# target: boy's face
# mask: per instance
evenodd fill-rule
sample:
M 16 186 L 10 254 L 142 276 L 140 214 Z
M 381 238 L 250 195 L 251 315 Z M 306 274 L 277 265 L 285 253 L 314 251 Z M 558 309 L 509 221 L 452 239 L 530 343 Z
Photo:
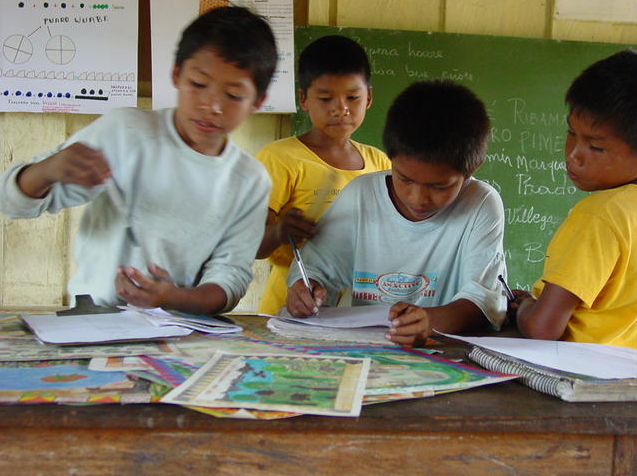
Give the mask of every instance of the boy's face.
M 397 156 L 392 158 L 392 172 L 390 186 L 390 195 L 397 210 L 406 218 L 411 221 L 422 221 L 442 210 L 454 202 L 460 191 L 465 180 L 464 175 L 445 164 L 439 164 L 422 162 L 410 156 Z
M 178 90 L 178 98 L 175 116 L 175 126 L 182 139 L 193 149 L 205 155 L 218 155 L 222 152 L 227 134 L 233 130 L 248 116 L 259 108 L 265 97 L 257 98 L 256 88 L 251 73 L 225 61 L 211 49 L 205 48 L 197 51 L 179 67 L 175 66 L 172 74 L 173 84 Z
M 571 113 L 568 118 L 569 127 L 565 147 L 566 165 L 568 177 L 576 187 L 584 191 L 592 191 L 613 188 L 627 183 L 637 178 L 637 156 L 626 142 L 618 137 L 610 125 L 601 123 L 595 124 L 592 117 L 583 113 Z
M 308 113 L 314 128 L 331 138 L 337 139 L 348 139 L 353 134 L 363 121 L 366 111 L 370 107 L 372 99 L 371 89 L 366 83 L 362 74 L 357 74 L 334 75 L 324 74 L 315 79 L 307 89 L 307 91 L 299 90 L 300 106 Z

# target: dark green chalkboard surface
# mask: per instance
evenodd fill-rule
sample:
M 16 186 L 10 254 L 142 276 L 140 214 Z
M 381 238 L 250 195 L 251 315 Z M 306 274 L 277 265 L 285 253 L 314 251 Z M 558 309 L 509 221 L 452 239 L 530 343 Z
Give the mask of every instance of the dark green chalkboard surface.
M 354 139 L 382 148 L 381 138 L 385 114 L 394 97 L 413 81 L 435 78 L 452 79 L 472 89 L 485 103 L 492 121 L 492 133 L 486 161 L 476 174 L 478 178 L 487 181 L 500 192 L 504 202 L 506 219 L 505 248 L 511 288 L 527 288 L 541 275 L 545 250 L 549 240 L 574 203 L 585 194 L 576 190 L 566 176 L 563 152 L 566 128 L 566 111 L 563 98 L 570 82 L 588 65 L 625 48 L 624 45 L 455 34 L 309 26 L 295 28 L 295 43 L 297 54 L 314 39 L 329 34 L 341 34 L 355 39 L 365 47 L 372 66 L 373 104 Z M 293 133 L 300 134 L 310 127 L 309 119 L 303 112 L 293 117 Z

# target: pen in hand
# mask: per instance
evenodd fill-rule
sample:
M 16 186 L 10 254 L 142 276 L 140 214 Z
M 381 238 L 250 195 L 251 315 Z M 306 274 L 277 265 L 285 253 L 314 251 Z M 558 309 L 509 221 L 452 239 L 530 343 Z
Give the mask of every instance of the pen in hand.
M 508 299 L 511 302 L 515 300 L 515 297 L 513 293 L 507 284 L 502 275 L 498 275 L 498 279 L 501 283 L 504 289 Z
M 296 242 L 293 237 L 289 232 L 288 235 L 288 239 L 291 245 L 293 252 L 295 260 L 299 268 L 303 282 L 311 296 L 314 300 L 314 296 L 311 284 L 308 277 L 307 273 L 298 248 Z

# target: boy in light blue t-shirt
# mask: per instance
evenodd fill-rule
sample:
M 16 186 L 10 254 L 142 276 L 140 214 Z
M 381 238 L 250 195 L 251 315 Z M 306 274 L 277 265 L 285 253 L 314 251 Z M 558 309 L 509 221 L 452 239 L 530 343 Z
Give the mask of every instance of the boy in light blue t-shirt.
M 0 179 L 0 211 L 14 218 L 34 218 L 45 212 L 57 213 L 64 208 L 86 204 L 74 250 L 78 270 L 69 283 L 70 295 L 89 294 L 100 304 L 130 303 L 138 306 L 161 307 L 195 313 L 214 313 L 233 308 L 246 291 L 251 278 L 251 266 L 263 233 L 271 182 L 263 166 L 231 142 L 227 135 L 262 104 L 278 58 L 273 33 L 265 20 L 240 7 L 221 7 L 200 16 L 184 30 L 177 51 L 171 80 L 178 91 L 177 108 L 154 111 L 126 108 L 112 110 L 70 138 L 66 143 L 28 163 L 15 164 Z M 120 187 L 125 203 L 122 211 L 107 187 Z
M 469 90 L 452 82 L 436 80 L 414 83 L 396 98 L 388 113 L 383 138 L 393 169 L 356 178 L 339 195 L 319 223 L 319 233 L 301 249 L 312 287 L 312 294 L 304 285 L 297 266 L 293 264 L 288 279 L 287 309 L 292 315 L 303 317 L 317 312 L 322 303 L 334 304 L 338 292 L 345 286 L 351 286 L 353 305 L 387 304 L 391 327 L 385 338 L 397 344 L 409 346 L 419 345 L 434 329 L 445 332 L 459 332 L 484 328 L 489 323 L 498 328 L 505 318 L 506 299 L 498 282 L 498 274 L 506 275 L 503 253 L 504 212 L 501 198 L 491 186 L 471 176 L 484 160 L 489 130 L 489 121 L 483 103 Z

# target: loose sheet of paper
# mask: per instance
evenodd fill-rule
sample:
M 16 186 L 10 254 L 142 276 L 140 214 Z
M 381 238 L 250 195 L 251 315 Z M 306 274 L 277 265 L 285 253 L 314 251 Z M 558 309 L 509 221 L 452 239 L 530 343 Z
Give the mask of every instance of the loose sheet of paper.
M 33 331 L 39 339 L 46 343 L 61 344 L 95 343 L 127 340 L 150 339 L 155 339 L 182 336 L 190 334 L 192 330 L 176 326 L 154 326 L 142 313 L 126 310 L 119 313 L 58 316 L 53 314 L 33 315 L 22 315 L 21 317 Z
M 283 316 L 279 316 L 279 319 L 309 325 L 334 328 L 353 328 L 374 327 L 378 326 L 385 327 L 389 327 L 390 323 L 388 319 L 389 307 L 372 305 L 373 306 L 335 307 L 323 307 L 319 308 L 319 315 L 305 318 L 297 318 L 287 314 Z
M 160 308 L 149 309 L 132 306 L 128 307 L 146 315 L 149 321 L 158 326 L 166 326 L 175 325 L 205 333 L 212 334 L 220 334 L 240 332 L 243 329 L 237 325 L 223 321 L 213 317 L 176 315 L 168 312 Z
M 532 363 L 564 371 L 582 374 L 604 379 L 621 378 L 637 378 L 637 350 L 621 347 L 598 344 L 516 338 L 492 337 L 467 337 L 441 333 L 439 334 L 466 342 Z

